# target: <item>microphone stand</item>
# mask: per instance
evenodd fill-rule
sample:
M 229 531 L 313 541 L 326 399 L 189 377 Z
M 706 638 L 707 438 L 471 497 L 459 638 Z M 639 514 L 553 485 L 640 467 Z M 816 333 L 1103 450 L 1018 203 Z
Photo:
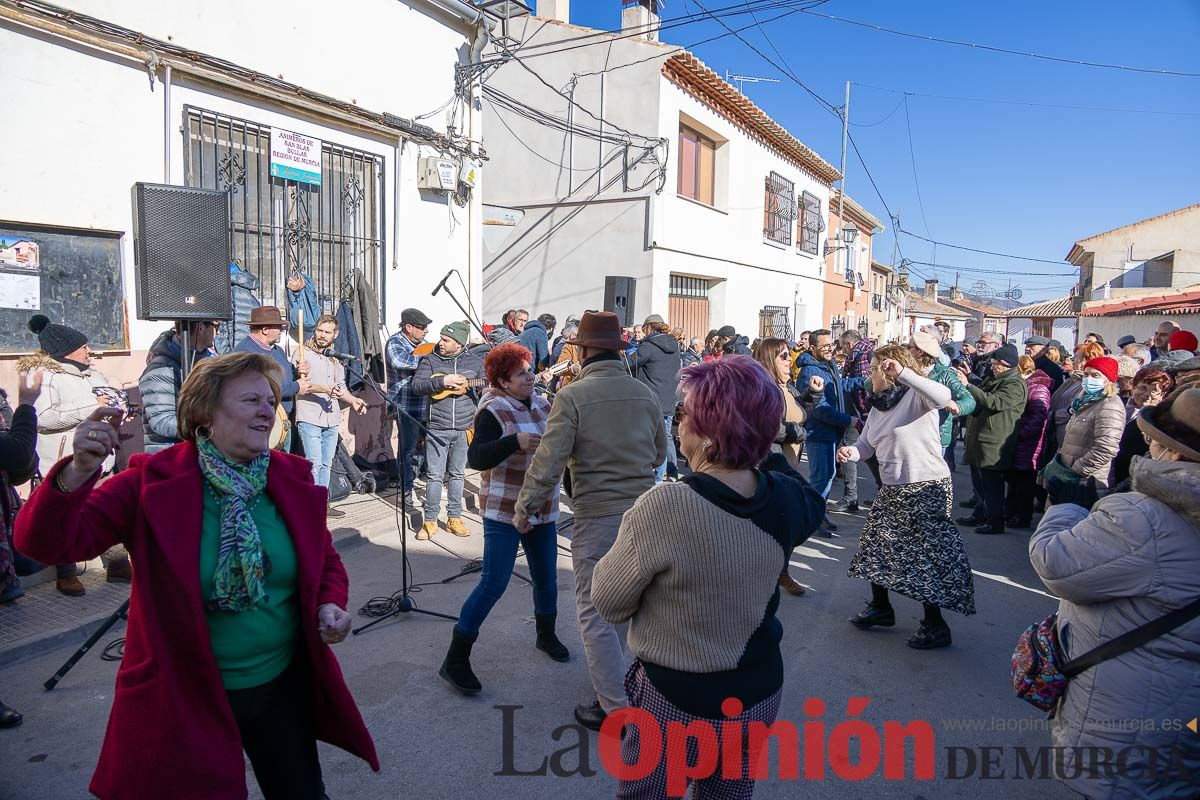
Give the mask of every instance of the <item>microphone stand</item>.
M 407 613 L 417 613 L 457 621 L 457 616 L 417 608 L 411 597 L 409 578 L 407 546 L 408 524 L 407 514 L 403 508 L 404 501 L 408 494 L 408 489 L 403 462 L 403 454 L 405 450 L 403 424 L 397 424 L 399 455 L 396 460 L 397 477 L 401 492 L 399 501 L 401 525 L 400 526 L 402 558 L 402 583 L 400 597 L 395 599 L 395 608 L 387 613 L 358 628 L 352 630 L 352 635 L 357 635 L 388 619 Z M 398 402 L 390 399 L 374 380 L 369 379 L 349 362 L 342 361 L 346 368 L 352 375 L 370 386 L 383 401 L 386 407 L 394 412 L 398 423 L 405 417 L 426 434 L 426 436 L 442 444 L 446 443 L 432 433 L 426 426 L 403 410 Z

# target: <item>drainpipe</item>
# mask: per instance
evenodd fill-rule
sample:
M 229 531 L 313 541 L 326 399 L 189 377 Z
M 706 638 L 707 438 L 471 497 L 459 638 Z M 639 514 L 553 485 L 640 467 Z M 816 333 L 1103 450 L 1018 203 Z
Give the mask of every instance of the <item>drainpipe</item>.
M 435 5 L 447 12 L 471 24 L 485 23 L 488 28 L 494 28 L 496 22 L 490 19 L 478 8 L 462 0 L 427 0 L 430 4 Z
M 163 180 L 164 184 L 171 184 L 171 99 L 172 77 L 172 68 L 168 63 L 164 68 L 163 84 L 164 88 L 164 105 L 163 118 L 164 176 Z

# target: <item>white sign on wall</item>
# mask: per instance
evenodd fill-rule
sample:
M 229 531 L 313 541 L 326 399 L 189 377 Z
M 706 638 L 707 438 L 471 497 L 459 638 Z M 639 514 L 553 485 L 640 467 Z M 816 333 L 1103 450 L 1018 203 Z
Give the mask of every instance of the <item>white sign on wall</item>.
M 272 176 L 317 185 L 321 185 L 321 160 L 322 144 L 321 140 L 277 128 L 272 128 L 270 140 L 270 170 Z

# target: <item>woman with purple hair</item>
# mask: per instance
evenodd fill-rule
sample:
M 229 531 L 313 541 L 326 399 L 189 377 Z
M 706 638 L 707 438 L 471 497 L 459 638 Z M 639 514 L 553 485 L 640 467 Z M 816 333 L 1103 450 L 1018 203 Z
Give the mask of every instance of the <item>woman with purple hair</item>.
M 889 589 L 921 602 L 925 612 L 918 629 L 907 641 L 909 648 L 930 649 L 951 645 L 951 632 L 940 611 L 944 607 L 966 615 L 974 614 L 972 573 L 961 537 L 951 519 L 952 496 L 951 477 L 941 447 L 939 411 L 952 401 L 948 386 L 920 375 L 914 358 L 903 345 L 887 345 L 876 350 L 871 360 L 870 410 L 860 438 L 854 445 L 837 450 L 839 464 L 877 456 L 882 484 L 863 531 L 858 548 L 849 568 L 849 575 L 871 582 L 872 598 L 863 611 L 848 621 L 860 629 L 895 626 L 895 613 L 889 598 Z
M 784 415 L 784 401 L 774 377 L 751 357 L 728 355 L 684 369 L 681 376 L 682 413 L 678 414 L 681 449 L 694 472 L 678 483 L 661 483 L 642 495 L 624 516 L 614 545 L 595 567 L 591 597 L 601 615 L 612 624 L 629 623 L 628 646 L 636 658 L 624 681 L 630 705 L 651 713 L 660 723 L 706 721 L 723 731 L 725 722 L 774 722 L 780 703 L 784 669 L 779 647 L 783 629 L 775 615 L 780 599 L 779 578 L 791 551 L 814 531 L 824 517 L 824 500 L 778 453 L 768 456 Z M 721 774 L 698 780 L 694 796 L 751 797 L 754 786 L 747 773 L 750 760 L 743 753 L 741 777 L 728 778 Z M 656 771 L 640 781 L 621 781 L 618 798 L 661 798 L 666 787 L 666 761 L 662 759 Z M 639 761 L 640 741 L 637 726 L 629 726 L 621 746 L 625 764 Z

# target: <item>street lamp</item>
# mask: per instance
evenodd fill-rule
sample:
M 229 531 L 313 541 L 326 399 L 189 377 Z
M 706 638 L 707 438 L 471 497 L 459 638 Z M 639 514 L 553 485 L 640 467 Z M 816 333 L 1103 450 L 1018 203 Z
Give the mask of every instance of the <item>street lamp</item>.
M 842 239 L 846 247 L 853 245 L 859 231 L 853 223 L 848 223 L 841 229 Z

